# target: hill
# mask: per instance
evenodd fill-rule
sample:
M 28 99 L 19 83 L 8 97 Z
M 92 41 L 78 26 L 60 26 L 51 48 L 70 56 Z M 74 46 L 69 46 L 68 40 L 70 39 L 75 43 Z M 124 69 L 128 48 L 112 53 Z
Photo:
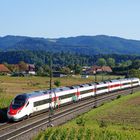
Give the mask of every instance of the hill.
M 21 50 L 19 51 L 25 50 L 29 50 L 36 51 L 41 50 L 46 51 L 59 52 L 63 51 L 64 52 L 69 52 L 83 54 L 87 55 L 102 54 L 127 54 L 140 54 L 140 41 L 134 40 L 130 40 L 122 38 L 110 36 L 100 35 L 96 36 L 82 36 L 63 38 L 56 38 L 58 39 L 50 38 L 37 38 L 22 36 L 10 36 L 0 37 L 0 50 L 2 51 Z

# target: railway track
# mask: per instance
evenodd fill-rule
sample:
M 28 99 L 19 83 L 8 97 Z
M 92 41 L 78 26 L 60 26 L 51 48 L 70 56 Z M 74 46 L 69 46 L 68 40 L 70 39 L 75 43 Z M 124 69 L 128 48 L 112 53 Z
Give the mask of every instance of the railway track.
M 140 90 L 140 87 L 136 88 L 134 88 L 132 89 L 114 92 L 115 93 L 106 94 L 92 98 L 84 100 L 81 101 L 73 104 L 66 107 L 62 107 L 60 110 L 56 110 L 54 114 L 50 117 L 48 112 L 46 112 L 40 115 L 35 116 L 23 121 L 11 124 L 10 125 L 8 124 L 5 125 L 0 127 L 0 140 L 4 140 L 9 139 L 9 140 L 22 139 L 29 139 L 38 133 L 38 131 L 45 130 L 50 124 L 57 125 L 64 123 L 69 120 L 73 118 L 82 113 L 89 111 L 89 110 L 102 104 L 107 101 L 115 99 L 119 95 L 125 95 L 129 94 L 138 90 Z

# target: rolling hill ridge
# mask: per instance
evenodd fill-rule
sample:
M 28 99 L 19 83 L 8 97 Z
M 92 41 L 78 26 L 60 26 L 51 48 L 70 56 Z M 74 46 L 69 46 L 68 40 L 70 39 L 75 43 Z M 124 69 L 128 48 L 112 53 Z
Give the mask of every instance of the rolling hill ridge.
M 7 35 L 9 36 L 0 37 L 0 51 L 22 50 L 28 50 L 37 51 L 41 50 L 46 51 L 59 52 L 63 51 L 64 52 L 69 52 L 83 54 L 87 55 L 104 54 L 135 54 L 139 55 L 140 53 L 140 41 L 136 40 L 132 40 L 116 37 L 103 35 L 91 36 L 82 36 L 63 38 L 39 38 L 35 37 L 17 36 L 13 36 Z

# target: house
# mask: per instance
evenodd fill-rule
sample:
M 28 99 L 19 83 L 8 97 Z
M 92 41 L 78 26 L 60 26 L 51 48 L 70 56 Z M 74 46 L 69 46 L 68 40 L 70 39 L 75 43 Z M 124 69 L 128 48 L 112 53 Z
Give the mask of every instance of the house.
M 102 72 L 102 70 L 100 66 L 98 66 L 94 65 L 94 66 L 90 68 L 85 71 L 86 74 L 92 74 L 90 75 L 97 73 L 98 72 Z
M 21 76 L 34 75 L 36 74 L 35 69 L 35 65 L 33 64 L 23 64 L 25 65 L 21 64 L 15 64 L 11 65 L 11 66 L 13 70 L 13 75 L 16 76 Z
M 63 77 L 68 76 L 66 74 L 58 71 L 54 71 L 56 72 L 53 72 L 53 77 Z
M 88 69 L 90 69 L 90 67 L 88 66 L 83 66 L 82 69 L 83 73 L 84 72 Z
M 11 72 L 4 64 L 0 64 L 0 74 L 10 74 Z
M 89 69 L 86 70 L 86 74 L 94 74 L 104 72 L 108 73 L 112 72 L 112 69 L 108 66 L 97 66 L 95 65 Z
M 27 71 L 25 71 L 29 74 L 34 75 L 36 74 L 35 69 L 35 65 L 33 64 L 27 64 Z
M 102 66 L 102 71 L 104 72 L 111 73 L 112 71 L 111 67 L 107 66 Z

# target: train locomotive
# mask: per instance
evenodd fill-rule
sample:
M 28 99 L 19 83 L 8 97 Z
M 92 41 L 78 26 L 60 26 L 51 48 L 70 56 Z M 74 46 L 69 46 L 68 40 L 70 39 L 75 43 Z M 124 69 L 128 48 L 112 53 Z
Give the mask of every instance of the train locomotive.
M 54 108 L 62 105 L 66 105 L 69 103 L 76 102 L 82 99 L 98 96 L 104 94 L 109 94 L 110 92 L 114 92 L 120 90 L 127 89 L 135 87 L 140 86 L 140 79 L 136 78 L 126 78 L 124 79 L 119 79 L 101 82 L 83 84 L 75 86 L 65 87 L 59 88 L 55 88 L 51 90 L 33 91 L 35 92 L 21 94 L 17 95 L 13 100 L 10 105 L 8 109 L 7 114 L 9 120 L 18 121 L 28 117 L 32 114 L 43 110 L 47 110 L 50 108 Z

